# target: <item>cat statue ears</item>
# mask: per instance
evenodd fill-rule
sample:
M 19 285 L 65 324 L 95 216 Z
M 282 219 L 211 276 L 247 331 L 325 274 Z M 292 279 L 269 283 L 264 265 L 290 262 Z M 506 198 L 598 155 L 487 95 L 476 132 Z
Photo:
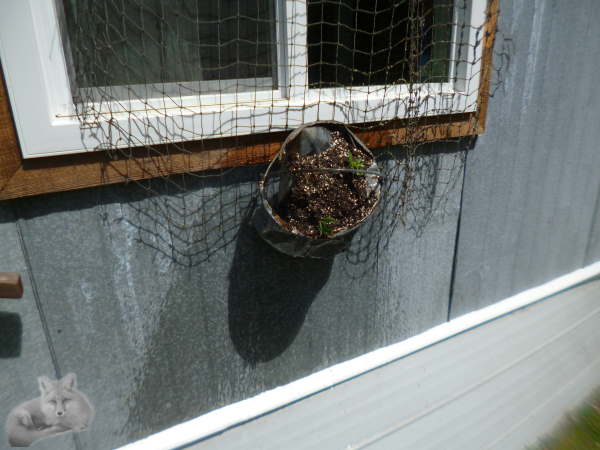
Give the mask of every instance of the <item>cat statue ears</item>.
M 64 389 L 72 391 L 76 389 L 77 380 L 76 379 L 76 375 L 73 373 L 69 373 L 59 380 L 55 381 L 46 376 L 42 376 L 38 378 L 39 388 L 42 394 L 46 393 L 54 388 L 55 385 L 60 384 Z

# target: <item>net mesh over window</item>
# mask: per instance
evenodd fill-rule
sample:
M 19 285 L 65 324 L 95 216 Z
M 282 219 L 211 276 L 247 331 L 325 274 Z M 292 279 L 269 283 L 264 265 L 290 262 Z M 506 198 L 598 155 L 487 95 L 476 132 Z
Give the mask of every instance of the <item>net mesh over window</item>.
M 268 139 L 313 121 L 335 121 L 350 125 L 357 134 L 371 132 L 383 143 L 371 142 L 383 172 L 382 204 L 396 219 L 409 225 L 424 202 L 444 201 L 444 189 L 453 189 L 469 140 L 447 142 L 444 151 L 454 153 L 453 167 L 431 167 L 427 155 L 437 153 L 430 141 L 474 134 L 477 124 L 485 23 L 471 24 L 474 0 L 57 0 L 76 114 L 81 123 L 82 141 L 87 150 L 105 150 L 108 159 L 131 159 L 131 170 L 122 175 L 150 193 L 143 214 L 156 216 L 157 226 L 179 231 L 180 247 L 171 240 L 165 251 L 190 259 L 189 246 L 199 239 L 221 236 L 228 220 L 243 214 L 253 195 L 244 198 L 222 194 L 232 186 L 226 183 L 234 166 L 267 162 L 274 153 L 273 145 L 260 150 L 248 140 Z M 197 180 L 211 179 L 215 189 L 194 189 L 195 196 L 176 197 Z M 435 177 L 435 192 L 422 192 L 423 177 Z M 215 211 L 229 218 L 212 225 Z M 204 157 L 205 166 L 189 162 Z M 452 127 L 470 128 L 453 133 Z M 140 164 L 139 156 L 151 158 Z M 467 122 L 466 114 L 476 118 Z M 233 199 L 228 206 L 223 198 Z

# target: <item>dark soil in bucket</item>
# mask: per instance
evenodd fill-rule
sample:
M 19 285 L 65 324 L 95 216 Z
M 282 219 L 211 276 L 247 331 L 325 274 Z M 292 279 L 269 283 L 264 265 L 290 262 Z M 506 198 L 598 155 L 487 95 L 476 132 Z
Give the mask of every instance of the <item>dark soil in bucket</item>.
M 287 224 L 289 231 L 314 238 L 327 238 L 340 231 L 351 228 L 366 218 L 371 212 L 377 200 L 377 193 L 368 189 L 367 180 L 368 175 L 358 173 L 315 171 L 309 169 L 324 169 L 329 168 L 358 169 L 351 166 L 351 161 L 359 162 L 360 168 L 368 169 L 373 163 L 373 157 L 345 139 L 340 132 L 334 130 L 331 134 L 331 145 L 325 150 L 317 154 L 306 155 L 292 154 L 287 161 L 289 170 L 294 180 L 288 197 L 279 205 L 278 212 Z

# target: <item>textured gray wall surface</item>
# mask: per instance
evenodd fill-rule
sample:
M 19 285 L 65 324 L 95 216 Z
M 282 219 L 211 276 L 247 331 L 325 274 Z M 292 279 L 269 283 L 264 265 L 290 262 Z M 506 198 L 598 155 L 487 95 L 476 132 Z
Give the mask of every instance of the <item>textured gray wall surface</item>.
M 27 264 L 20 241 L 19 228 L 12 211 L 6 204 L 0 204 L 0 272 L 13 271 L 22 273 L 24 285 L 29 287 L 25 290 L 23 300 L 0 300 L 0 419 L 1 433 L 0 449 L 7 445 L 4 422 L 9 412 L 23 402 L 39 396 L 37 377 L 44 375 L 54 377 L 55 369 L 34 294 L 32 290 Z M 71 436 L 57 436 L 51 441 L 39 442 L 36 447 L 44 450 L 63 449 L 76 449 Z
M 133 185 L 101 188 L 19 200 L 10 204 L 23 238 L 24 248 L 35 284 L 30 279 L 25 286 L 29 296 L 35 286 L 42 314 L 35 309 L 31 295 L 20 302 L 24 321 L 31 321 L 23 335 L 34 332 L 40 347 L 37 354 L 30 350 L 20 358 L 30 379 L 24 379 L 35 393 L 35 377 L 52 370 L 35 366 L 50 363 L 40 322 L 42 316 L 58 372 L 76 372 L 80 389 L 89 396 L 96 409 L 96 418 L 90 430 L 77 436 L 77 448 L 100 449 L 115 447 L 214 409 L 289 382 L 339 362 L 417 334 L 446 320 L 462 179 L 463 153 L 443 153 L 444 147 L 427 148 L 428 157 L 423 155 L 416 199 L 406 226 L 400 226 L 392 198 L 355 237 L 349 251 L 331 260 L 306 260 L 287 257 L 267 246 L 247 223 L 259 171 L 251 168 L 236 170 L 220 178 L 188 179 L 186 193 L 172 193 L 155 181 L 152 195 Z M 18 269 L 23 256 L 18 252 L 5 260 L 7 268 Z M 6 404 L 26 396 L 22 388 Z M 8 216 L 2 226 L 15 228 L 15 221 Z M 17 383 L 2 373 L 2 383 Z
M 600 91 L 597 86 L 600 69 L 600 12 L 595 1 L 570 2 L 538 0 L 502 0 L 495 63 L 501 74 L 496 80 L 494 96 L 490 103 L 487 133 L 479 137 L 476 147 L 467 157 L 451 313 L 455 317 L 484 306 L 600 259 L 600 228 L 598 206 L 600 190 Z

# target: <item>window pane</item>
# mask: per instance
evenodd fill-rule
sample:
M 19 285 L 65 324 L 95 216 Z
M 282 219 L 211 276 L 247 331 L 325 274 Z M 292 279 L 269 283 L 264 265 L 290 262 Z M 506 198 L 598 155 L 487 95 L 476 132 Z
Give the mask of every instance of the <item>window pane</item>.
M 169 83 L 178 83 L 179 90 L 191 81 L 189 94 L 230 91 L 252 91 L 257 89 L 273 89 L 276 83 L 274 0 L 81 0 L 64 0 L 65 20 L 76 83 L 78 88 Z
M 452 27 L 453 0 L 308 0 L 308 35 L 309 83 L 312 88 L 400 84 L 410 82 L 448 82 L 450 46 Z

